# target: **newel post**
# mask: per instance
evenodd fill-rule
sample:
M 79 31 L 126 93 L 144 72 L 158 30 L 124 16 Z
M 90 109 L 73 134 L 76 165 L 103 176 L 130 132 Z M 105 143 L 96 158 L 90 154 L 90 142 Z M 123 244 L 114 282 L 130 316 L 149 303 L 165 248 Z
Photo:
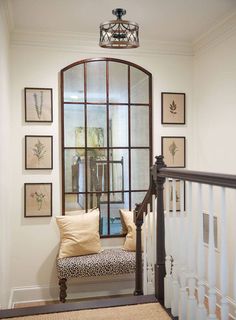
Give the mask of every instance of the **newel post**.
M 158 173 L 160 169 L 166 167 L 166 166 L 163 160 L 163 156 L 157 156 L 155 164 L 152 168 L 152 174 L 154 182 L 156 186 L 157 206 L 157 231 L 156 233 L 157 237 L 156 242 L 157 240 L 156 250 L 157 250 L 156 254 L 155 275 L 155 295 L 159 302 L 164 306 L 164 278 L 166 274 L 165 265 L 165 224 L 164 209 L 163 192 L 164 188 L 165 178 L 158 177 Z
M 142 245 L 141 232 L 143 221 L 143 215 L 141 214 L 138 216 L 139 209 L 141 205 L 142 204 L 136 204 L 136 206 L 134 212 L 134 222 L 136 226 L 136 262 L 135 281 L 135 288 L 134 295 L 143 295 L 143 275 L 142 256 Z

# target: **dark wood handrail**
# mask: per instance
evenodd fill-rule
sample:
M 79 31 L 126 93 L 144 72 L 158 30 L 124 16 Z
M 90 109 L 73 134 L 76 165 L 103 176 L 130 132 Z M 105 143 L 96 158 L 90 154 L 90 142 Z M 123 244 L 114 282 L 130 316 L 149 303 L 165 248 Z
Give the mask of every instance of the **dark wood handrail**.
M 236 188 L 236 175 L 227 174 L 213 173 L 209 172 L 195 171 L 183 169 L 159 168 L 158 173 L 157 172 L 158 177 L 166 178 L 170 178 L 182 180 L 195 182 L 205 184 L 218 186 L 230 188 Z

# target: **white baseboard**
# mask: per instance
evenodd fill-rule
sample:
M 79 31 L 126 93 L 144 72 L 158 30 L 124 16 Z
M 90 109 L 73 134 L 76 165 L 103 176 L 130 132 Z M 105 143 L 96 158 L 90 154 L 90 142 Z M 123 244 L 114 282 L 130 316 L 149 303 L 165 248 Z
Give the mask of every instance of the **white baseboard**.
M 91 297 L 108 296 L 116 295 L 129 294 L 133 293 L 134 289 L 134 275 L 123 275 L 121 276 L 87 278 L 68 280 L 67 285 L 67 299 L 78 299 Z M 18 303 L 27 303 L 39 301 L 58 301 L 59 297 L 59 285 L 55 284 L 36 286 L 31 286 L 12 288 L 10 297 L 8 305 L 8 308 L 14 308 L 14 305 Z

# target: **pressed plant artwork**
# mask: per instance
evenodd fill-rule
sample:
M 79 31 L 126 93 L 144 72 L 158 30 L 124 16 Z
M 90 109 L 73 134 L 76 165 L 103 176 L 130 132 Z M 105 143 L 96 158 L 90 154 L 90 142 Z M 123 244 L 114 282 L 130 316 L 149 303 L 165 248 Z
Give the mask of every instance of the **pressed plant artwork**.
M 176 145 L 175 141 L 174 141 L 170 144 L 169 148 L 169 152 L 170 152 L 172 156 L 173 163 L 174 165 L 175 155 L 178 150 L 177 146 Z
M 162 92 L 161 96 L 162 110 L 162 124 L 185 124 L 185 94 L 183 93 L 178 93 Z
M 50 183 L 25 183 L 24 186 L 24 216 L 27 217 L 43 217 L 52 216 L 52 184 Z
M 26 88 L 24 89 L 25 97 L 25 121 L 28 122 L 52 122 L 53 113 L 52 110 L 52 89 L 48 88 Z
M 25 169 L 52 169 L 53 167 L 53 137 L 51 136 L 25 136 Z
M 180 167 L 184 168 L 185 166 L 185 137 L 176 136 L 170 137 L 166 136 L 161 138 L 162 140 L 162 155 L 164 156 L 164 160 L 168 168 L 169 167 L 176 167 L 176 168 Z

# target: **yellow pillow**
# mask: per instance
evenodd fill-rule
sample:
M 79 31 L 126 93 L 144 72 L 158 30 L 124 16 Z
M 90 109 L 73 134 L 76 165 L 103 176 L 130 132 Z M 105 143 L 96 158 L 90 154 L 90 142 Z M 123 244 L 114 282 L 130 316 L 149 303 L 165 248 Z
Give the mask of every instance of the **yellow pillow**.
M 121 218 L 122 216 L 121 221 L 123 220 L 127 230 L 127 233 L 124 244 L 124 250 L 131 251 L 136 251 L 136 226 L 134 222 L 133 221 L 133 212 L 131 211 L 124 210 L 120 210 Z
M 60 216 L 56 217 L 57 224 L 59 228 L 60 232 L 60 236 L 61 240 L 59 253 L 57 258 L 62 258 L 66 257 L 86 255 L 89 254 L 98 253 L 101 251 L 101 247 L 99 231 L 99 211 L 95 212 L 93 211 L 92 213 L 88 213 L 80 215 L 66 216 Z
M 130 209 L 119 209 L 121 224 L 121 234 L 126 235 L 128 231 L 126 224 L 124 220 L 124 217 L 123 216 L 128 213 L 132 213 L 133 212 L 128 210 Z

